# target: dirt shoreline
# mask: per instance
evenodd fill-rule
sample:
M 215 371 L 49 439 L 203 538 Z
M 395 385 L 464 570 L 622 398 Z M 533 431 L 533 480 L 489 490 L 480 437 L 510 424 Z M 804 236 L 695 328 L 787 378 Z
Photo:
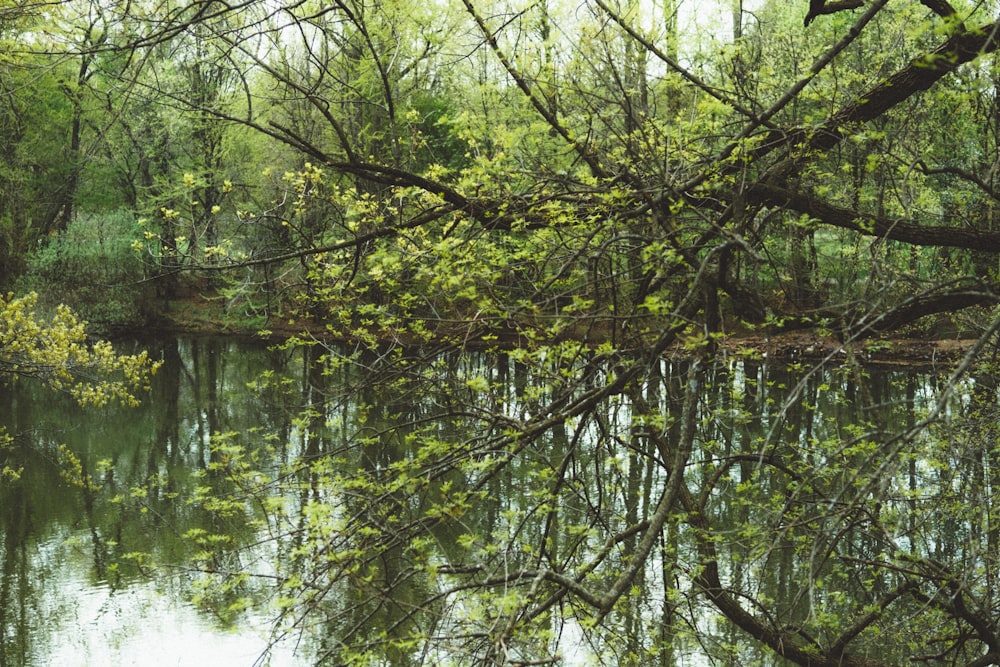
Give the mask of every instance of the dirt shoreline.
M 735 336 L 725 341 L 725 348 L 735 354 L 754 354 L 762 358 L 794 363 L 800 361 L 817 362 L 827 360 L 847 359 L 852 356 L 863 363 L 875 365 L 925 366 L 952 365 L 963 358 L 976 342 L 976 339 L 962 338 L 933 340 L 904 338 L 872 339 L 845 345 L 835 338 L 805 331 L 769 336 L 756 335 L 748 336 Z
M 845 360 L 851 357 L 868 365 L 935 367 L 939 365 L 955 365 L 975 343 L 975 339 L 962 337 L 934 339 L 906 338 L 869 339 L 845 345 L 835 338 L 804 330 L 771 335 L 735 333 L 722 338 L 721 348 L 733 356 L 748 356 L 787 363 L 832 361 Z M 224 335 L 261 339 L 260 330 L 268 330 L 267 340 L 280 341 L 309 332 L 321 338 L 322 332 L 302 321 L 290 322 L 281 318 L 273 318 L 257 327 L 247 321 L 221 314 L 216 300 L 202 296 L 172 301 L 155 328 L 167 332 L 196 335 Z

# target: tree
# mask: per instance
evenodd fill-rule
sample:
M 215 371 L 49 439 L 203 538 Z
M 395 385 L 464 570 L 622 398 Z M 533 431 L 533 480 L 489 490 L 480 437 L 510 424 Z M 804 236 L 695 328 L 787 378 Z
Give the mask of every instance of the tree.
M 32 293 L 22 297 L 9 296 L 0 299 L 0 375 L 9 382 L 27 379 L 38 381 L 54 391 L 68 393 L 84 406 L 101 407 L 112 401 L 131 406 L 138 405 L 137 393 L 149 390 L 149 380 L 162 363 L 151 360 L 146 352 L 130 355 L 117 353 L 107 341 L 89 343 L 85 326 L 66 306 L 59 306 L 48 322 L 40 317 L 35 310 L 37 295 Z M 4 462 L 0 467 L 0 476 L 17 479 L 21 471 Z M 0 451 L 13 444 L 13 437 L 0 429 Z
M 996 257 L 1000 240 L 982 203 L 995 200 L 991 178 L 979 174 L 995 147 L 971 95 L 994 96 L 989 72 L 999 27 L 986 4 L 843 2 L 806 7 L 789 20 L 786 4 L 766 4 L 723 45 L 676 34 L 675 2 L 643 15 L 636 4 L 593 0 L 565 12 L 556 4 L 463 3 L 465 25 L 404 5 L 248 5 L 240 10 L 262 40 L 244 43 L 198 12 L 235 16 L 236 8 L 216 2 L 168 10 L 128 47 L 162 46 L 197 23 L 201 40 L 256 66 L 243 74 L 245 106 L 231 111 L 193 97 L 172 102 L 279 142 L 293 163 L 272 202 L 239 218 L 248 227 L 269 219 L 272 233 L 234 238 L 242 253 L 211 257 L 201 268 L 219 271 L 267 266 L 286 275 L 314 329 L 288 344 L 312 346 L 311 392 L 300 420 L 304 443 L 287 466 L 260 465 L 253 438 L 220 437 L 213 469 L 264 510 L 270 535 L 280 536 L 278 631 L 315 631 L 323 657 L 338 663 L 543 664 L 557 662 L 562 632 L 574 632 L 610 664 L 669 663 L 688 632 L 711 657 L 737 663 L 772 658 L 800 665 L 991 664 L 1000 661 L 991 448 L 977 437 L 996 406 L 981 405 L 984 420 L 945 420 L 969 373 L 993 397 L 985 352 L 998 334 Z M 818 424 L 810 407 L 823 400 L 877 406 L 879 388 L 864 378 L 866 341 L 962 314 L 980 336 L 931 397 L 878 420 L 854 414 L 848 423 Z M 783 395 L 753 360 L 732 361 L 722 343 L 734 329 L 766 336 L 806 327 L 836 335 L 838 346 L 791 377 Z M 435 159 L 421 137 L 422 84 L 446 110 L 434 118 L 450 159 Z M 769 424 L 761 439 L 745 435 L 748 419 Z M 974 508 L 956 501 L 958 490 L 979 500 Z
M 151 360 L 146 353 L 131 355 L 116 354 L 109 342 L 88 343 L 85 325 L 65 306 L 58 307 L 50 320 L 46 321 L 39 317 L 35 310 L 38 295 L 30 294 L 23 297 L 8 296 L 0 301 L 0 373 L 9 380 L 28 378 L 42 382 L 55 391 L 66 391 L 83 405 L 99 407 L 113 400 L 126 405 L 137 405 L 136 393 L 148 388 L 149 379 L 159 365 Z
M 4 99 L 3 111 L 0 115 L 0 134 L 3 146 L 0 156 L 0 265 L 7 284 L 22 270 L 25 256 L 37 241 L 49 231 L 45 224 L 50 197 L 49 184 L 64 182 L 67 167 L 57 140 L 60 129 L 68 127 L 70 114 L 67 103 L 59 87 L 59 71 L 44 67 L 23 53 L 11 40 L 21 31 L 31 31 L 42 8 L 30 5 L 6 7 L 0 25 L 0 39 L 4 45 L 3 54 L 4 73 L 0 80 L 0 94 Z

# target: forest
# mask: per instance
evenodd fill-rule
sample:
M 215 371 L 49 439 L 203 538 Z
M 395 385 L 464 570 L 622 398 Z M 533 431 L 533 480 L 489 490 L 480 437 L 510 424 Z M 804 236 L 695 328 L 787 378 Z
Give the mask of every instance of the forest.
M 991 0 L 459 0 L 0 0 L 0 282 L 0 374 L 35 378 L 92 406 L 140 400 L 158 364 L 144 353 L 118 355 L 85 335 L 149 335 L 181 326 L 251 332 L 310 359 L 292 433 L 214 433 L 208 483 L 190 502 L 222 521 L 266 528 L 276 553 L 267 576 L 245 569 L 234 540 L 198 531 L 191 562 L 204 576 L 198 602 L 227 618 L 268 598 L 277 635 L 321 636 L 318 665 L 750 664 L 857 667 L 1000 664 L 1000 526 L 998 417 L 1000 309 L 1000 4 Z M 888 399 L 869 373 L 918 343 L 935 382 L 905 384 L 904 399 Z M 265 372 L 245 390 L 291 405 L 286 379 Z M 99 480 L 69 457 L 69 477 L 89 493 L 99 493 Z M 566 643 L 589 646 L 587 659 L 566 657 Z M 4 464 L 2 483 L 15 484 L 20 471 Z M 299 438 L 294 452 L 274 443 Z

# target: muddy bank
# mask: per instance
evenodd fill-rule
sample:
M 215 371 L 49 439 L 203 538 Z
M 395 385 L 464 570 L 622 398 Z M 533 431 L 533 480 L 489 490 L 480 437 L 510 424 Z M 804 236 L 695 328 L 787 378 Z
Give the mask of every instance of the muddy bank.
M 844 345 L 838 339 L 809 332 L 794 332 L 774 336 L 756 335 L 731 337 L 725 341 L 725 348 L 734 354 L 751 354 L 763 358 L 790 363 L 845 359 L 852 357 L 863 363 L 882 365 L 909 365 L 932 366 L 953 364 L 963 358 L 976 341 L 965 338 L 933 340 L 902 338 L 871 339 Z M 991 346 L 986 351 L 990 356 L 997 353 L 996 348 Z
M 971 338 L 929 339 L 903 338 L 869 339 L 845 345 L 835 338 L 807 331 L 795 331 L 776 335 L 758 334 L 738 334 L 727 337 L 721 343 L 721 348 L 730 354 L 771 360 L 784 363 L 811 363 L 855 359 L 861 363 L 877 365 L 912 365 L 928 367 L 952 365 L 963 357 L 976 341 Z M 261 318 L 234 317 L 227 314 L 223 299 L 194 294 L 188 297 L 169 302 L 155 328 L 167 332 L 206 335 L 219 335 L 260 337 L 260 331 L 267 331 L 269 339 L 282 340 L 308 332 L 322 339 L 322 328 L 313 326 L 308 322 L 276 317 Z M 985 349 L 988 359 L 1000 353 L 994 346 Z

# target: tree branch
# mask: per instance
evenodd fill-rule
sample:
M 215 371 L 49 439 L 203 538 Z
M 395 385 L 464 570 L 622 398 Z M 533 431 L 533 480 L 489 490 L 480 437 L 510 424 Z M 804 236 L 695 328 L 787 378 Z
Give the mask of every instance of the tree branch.
M 538 113 L 555 133 L 562 137 L 564 141 L 574 149 L 583 161 L 587 164 L 594 176 L 602 178 L 610 178 L 609 174 L 600 163 L 599 159 L 583 144 L 575 139 L 570 131 L 557 117 L 555 111 L 551 110 L 536 94 L 527 81 L 513 64 L 498 43 L 494 34 L 469 0 L 462 0 L 466 9 L 476 23 L 491 49 L 505 70 Z
M 840 11 L 856 9 L 864 5 L 863 0 L 839 0 L 825 3 L 821 0 L 818 2 L 814 1 L 810 3 L 810 8 L 804 20 L 804 26 L 808 26 L 817 16 L 832 14 Z
M 929 8 L 933 12 L 943 18 L 947 18 L 957 14 L 956 10 L 945 0 L 921 0 L 921 4 Z
M 829 204 L 808 194 L 765 183 L 759 183 L 752 186 L 746 194 L 748 201 L 764 205 L 794 210 L 812 217 L 824 224 L 854 231 L 867 235 L 920 246 L 960 248 L 996 253 L 1000 253 L 1000 232 L 956 227 L 921 225 L 899 219 L 891 219 Z

